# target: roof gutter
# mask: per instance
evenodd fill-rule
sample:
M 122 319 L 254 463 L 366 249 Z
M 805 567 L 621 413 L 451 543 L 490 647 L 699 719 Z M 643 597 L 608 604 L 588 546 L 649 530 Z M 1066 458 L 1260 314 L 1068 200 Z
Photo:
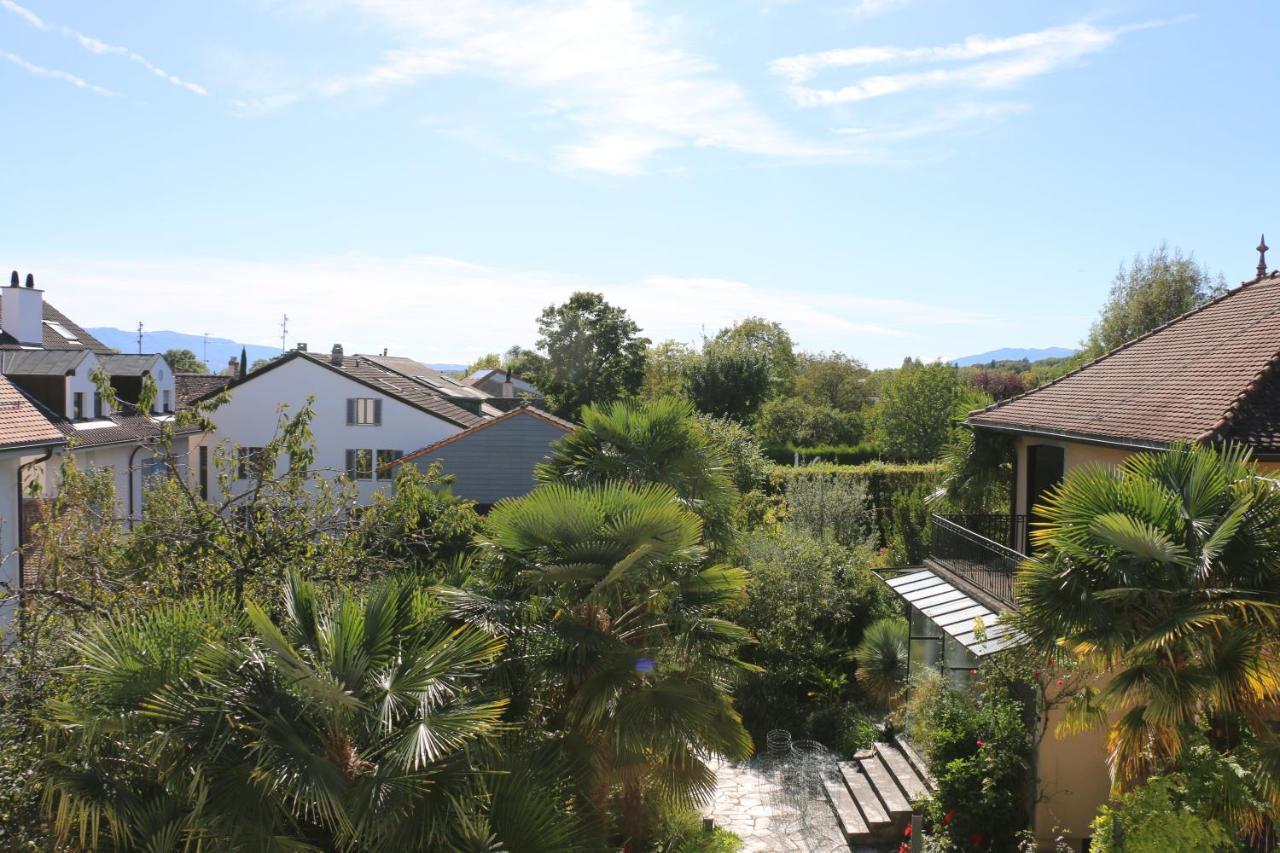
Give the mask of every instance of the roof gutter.
M 973 428 L 1021 436 L 1029 436 L 1140 451 L 1167 450 L 1170 442 L 1164 442 L 1136 439 L 1119 438 L 1027 427 L 996 425 L 966 421 L 965 424 Z

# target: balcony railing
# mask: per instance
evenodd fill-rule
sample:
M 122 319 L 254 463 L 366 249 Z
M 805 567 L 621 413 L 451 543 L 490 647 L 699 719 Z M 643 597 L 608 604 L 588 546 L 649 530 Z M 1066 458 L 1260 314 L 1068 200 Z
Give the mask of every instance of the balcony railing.
M 989 515 L 940 516 L 932 515 L 930 555 L 967 582 L 1000 602 L 1011 606 L 1015 605 L 1014 584 L 1017 566 L 1026 558 L 1026 516 Z

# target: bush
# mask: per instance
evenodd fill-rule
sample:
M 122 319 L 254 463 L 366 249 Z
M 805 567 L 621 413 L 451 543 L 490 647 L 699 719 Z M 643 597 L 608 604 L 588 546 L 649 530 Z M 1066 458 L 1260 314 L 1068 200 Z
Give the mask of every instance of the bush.
M 797 454 L 802 464 L 823 463 L 842 465 L 858 465 L 870 462 L 901 462 L 905 460 L 890 458 L 882 446 L 872 441 L 863 441 L 855 444 L 822 444 L 810 446 L 797 446 L 790 443 L 770 446 L 766 453 L 773 461 L 781 465 L 793 465 Z
M 923 495 L 938 485 L 944 473 L 943 466 L 932 463 L 871 463 L 849 466 L 816 463 L 805 466 L 776 466 L 769 470 L 768 487 L 771 493 L 786 493 L 792 481 L 828 476 L 855 481 L 864 485 L 869 505 L 868 510 L 876 520 L 879 544 L 888 544 L 892 535 L 887 517 L 891 511 L 895 494 L 921 489 L 918 494 Z
M 1020 831 L 1029 824 L 1028 801 L 1032 737 L 1025 722 L 1026 706 L 1015 695 L 1012 683 L 988 676 L 981 689 L 972 693 L 948 690 L 933 691 L 931 704 L 924 710 L 924 724 L 914 730 L 922 738 L 931 769 L 937 780 L 937 793 L 928 806 L 926 817 L 932 832 L 950 837 L 960 850 L 997 851 L 1015 849 Z
M 1099 853 L 1169 853 L 1173 851 L 1230 851 L 1238 848 L 1224 825 L 1213 819 L 1203 816 L 1179 801 L 1178 779 L 1174 777 L 1155 777 L 1144 785 L 1121 796 L 1114 805 L 1103 805 L 1092 826 L 1093 834 L 1090 850 Z
M 743 658 L 763 669 L 744 678 L 736 692 L 737 704 L 756 742 L 762 744 L 769 729 L 784 728 L 799 736 L 814 737 L 833 749 L 863 738 L 866 728 L 857 710 L 863 695 L 857 683 L 852 655 L 868 624 L 897 612 L 891 592 L 869 571 L 873 556 L 867 548 L 851 549 L 823 544 L 804 534 L 784 527 L 750 534 L 743 540 L 744 564 L 751 574 L 747 598 L 730 617 L 755 635 L 757 642 L 743 649 Z
M 742 848 L 742 841 L 736 834 L 717 827 L 709 833 L 703 831 L 701 815 L 690 809 L 678 807 L 666 807 L 656 817 L 658 841 L 650 848 L 656 853 L 738 853 Z
M 846 547 L 869 542 L 873 544 L 880 538 L 875 516 L 868 503 L 865 483 L 855 479 L 838 477 L 832 474 L 816 474 L 810 477 L 792 479 L 785 486 L 786 520 L 788 525 L 823 542 L 832 542 Z

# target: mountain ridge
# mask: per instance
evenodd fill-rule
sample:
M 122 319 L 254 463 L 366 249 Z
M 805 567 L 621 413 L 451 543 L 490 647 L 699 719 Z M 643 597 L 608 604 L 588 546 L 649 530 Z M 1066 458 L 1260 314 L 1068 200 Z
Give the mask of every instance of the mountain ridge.
M 1032 362 L 1048 358 L 1065 358 L 1073 355 L 1079 350 L 1062 347 L 1046 347 L 1044 348 L 1001 348 L 978 354 L 964 356 L 949 360 L 950 364 L 961 367 L 986 364 L 992 361 L 1002 361 L 1007 360 L 1016 361 L 1024 359 Z

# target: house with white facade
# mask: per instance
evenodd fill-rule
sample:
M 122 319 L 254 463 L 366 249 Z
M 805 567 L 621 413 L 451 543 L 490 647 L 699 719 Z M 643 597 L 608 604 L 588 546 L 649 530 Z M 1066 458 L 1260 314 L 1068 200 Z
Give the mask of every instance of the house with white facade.
M 411 359 L 384 355 L 346 355 L 339 344 L 329 354 L 312 354 L 303 346 L 228 384 L 231 399 L 213 412 L 214 429 L 196 441 L 195 461 L 204 493 L 211 499 L 219 499 L 216 473 L 209 472 L 212 456 L 218 446 L 249 459 L 276 436 L 282 406 L 293 415 L 311 400 L 315 455 L 312 472 L 347 477 L 357 485 L 360 501 L 367 504 L 374 492 L 387 490 L 393 476 L 389 465 L 412 451 L 472 428 L 502 414 L 488 396 Z M 247 486 L 251 472 L 245 470 L 243 481 Z

